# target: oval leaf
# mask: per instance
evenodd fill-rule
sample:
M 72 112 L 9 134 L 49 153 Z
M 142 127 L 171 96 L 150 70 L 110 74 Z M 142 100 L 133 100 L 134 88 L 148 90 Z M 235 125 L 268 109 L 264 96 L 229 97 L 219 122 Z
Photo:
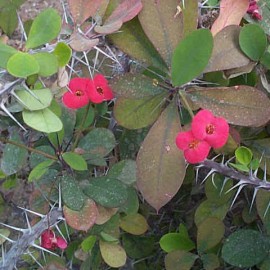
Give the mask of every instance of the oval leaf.
M 150 125 L 157 119 L 161 112 L 163 108 L 162 106 L 165 101 L 165 94 L 160 94 L 162 95 L 157 95 L 153 97 L 148 97 L 141 99 L 133 99 L 117 98 L 114 108 L 114 115 L 118 123 L 124 127 L 128 129 L 137 129 L 145 127 Z
M 68 175 L 64 175 L 60 178 L 61 180 L 61 191 L 64 203 L 69 208 L 76 211 L 80 210 L 83 206 L 85 202 L 85 196 L 78 185 L 77 181 L 72 177 Z
M 173 270 L 177 269 L 186 270 L 190 270 L 198 256 L 188 252 L 180 250 L 179 250 L 168 253 L 165 257 L 165 266 L 166 270 Z
M 7 69 L 7 63 L 10 57 L 18 52 L 17 50 L 12 47 L 2 43 L 1 41 L 0 43 L 0 59 L 1 59 L 0 63 L 0 67 L 6 69 Z
M 28 181 L 30 182 L 35 181 L 39 179 L 47 172 L 49 168 L 55 161 L 53 160 L 46 160 L 40 163 L 36 166 L 33 168 L 28 177 Z
M 111 208 L 120 206 L 126 202 L 127 198 L 127 190 L 125 185 L 119 181 L 115 179 L 104 177 L 98 177 L 91 180 L 88 182 L 84 182 L 82 185 L 84 193 L 89 197 L 94 200 L 101 205 L 105 207 L 109 207 Z
M 95 202 L 90 199 L 86 199 L 84 206 L 78 211 L 75 211 L 69 208 L 68 208 L 65 204 L 63 208 L 64 216 L 68 225 L 76 230 L 80 230 L 85 231 L 89 230 L 95 223 L 96 219 L 98 215 L 98 211 Z
M 268 97 L 263 92 L 256 89 L 252 87 L 244 85 L 228 87 L 205 88 L 199 87 L 191 88 L 187 91 L 188 95 L 192 102 L 202 108 L 211 110 L 216 116 L 221 116 L 225 118 L 229 123 L 237 125 L 246 126 L 253 126 L 255 127 L 265 125 L 269 121 L 270 117 L 270 101 Z
M 266 35 L 263 30 L 259 25 L 253 24 L 246 24 L 241 30 L 239 37 L 239 43 L 242 50 L 249 58 L 255 61 L 258 61 L 263 55 L 266 49 L 267 45 L 267 39 Z
M 183 39 L 176 48 L 173 54 L 172 61 L 172 81 L 175 86 L 180 86 L 190 81 L 196 77 L 201 74 L 207 65 L 212 53 L 213 45 L 213 37 L 211 33 L 208 29 L 200 29 L 192 32 Z M 200 46 L 197 45 L 200 44 Z
M 26 53 L 18 52 L 10 57 L 7 63 L 7 69 L 10 74 L 16 77 L 25 78 L 33 74 L 37 74 L 39 72 L 40 68 L 38 63 L 35 59 L 33 55 L 30 55 Z
M 75 170 L 82 171 L 87 170 L 87 164 L 84 158 L 81 156 L 75 153 L 71 152 L 64 152 L 62 156 L 64 161 L 73 169 Z
M 263 236 L 260 232 L 253 230 L 238 230 L 232 234 L 227 238 L 225 243 L 222 249 L 222 258 L 228 263 L 234 266 L 244 268 L 251 267 L 261 262 L 268 254 L 269 250 L 269 246 L 266 242 L 265 236 Z
M 143 234 L 147 231 L 148 227 L 147 221 L 146 220 L 141 214 L 137 213 L 133 214 L 131 214 L 121 218 L 120 223 L 120 227 L 125 231 L 131 234 L 135 235 L 139 235 Z
M 61 29 L 61 18 L 55 9 L 51 8 L 48 8 L 40 13 L 34 20 L 31 27 L 27 41 L 25 46 L 27 50 L 28 49 L 34 48 L 47 43 L 57 37 Z
M 142 0 L 143 8 L 138 17 L 145 33 L 162 57 L 166 63 L 170 66 L 171 64 L 171 58 L 174 50 L 182 37 L 183 27 L 183 19 L 181 13 L 176 16 L 177 7 L 180 1 L 176 0 L 159 1 L 153 0 Z
M 72 54 L 72 50 L 71 49 L 66 43 L 62 42 L 58 42 L 53 52 L 53 54 L 57 57 L 59 66 L 62 67 L 63 67 L 68 64 L 68 63 L 70 59 Z
M 148 203 L 158 211 L 161 207 L 171 200 L 172 198 L 177 192 L 182 184 L 186 172 L 185 163 L 182 152 L 177 149 L 175 142 L 176 135 L 180 130 L 180 124 L 177 110 L 173 102 L 161 115 L 157 121 L 152 127 L 141 146 L 137 158 L 137 163 L 138 177 L 137 184 L 138 188 Z
M 118 268 L 124 265 L 125 265 L 127 257 L 126 254 L 125 250 L 119 245 L 118 244 L 105 242 L 100 240 L 99 242 L 100 250 L 102 257 L 107 264 L 111 267 Z
M 53 96 L 50 90 L 51 89 L 44 88 L 46 89 L 32 90 L 26 91 L 25 89 L 23 90 L 16 90 L 15 93 L 18 100 L 25 108 L 31 111 L 39 110 L 44 109 L 50 106 Z
M 249 148 L 242 146 L 238 148 L 237 148 L 235 152 L 236 159 L 240 164 L 247 165 L 251 162 L 253 155 L 252 151 Z
M 32 111 L 24 110 L 22 114 L 24 122 L 29 126 L 34 129 L 42 132 L 49 133 L 60 131 L 63 127 L 61 120 L 50 110 L 47 107 L 46 109 L 30 112 Z
M 41 76 L 46 77 L 50 76 L 58 72 L 58 61 L 55 55 L 52 54 L 47 52 L 38 52 L 40 53 L 33 54 L 33 56 L 38 63 L 40 67 L 38 74 Z

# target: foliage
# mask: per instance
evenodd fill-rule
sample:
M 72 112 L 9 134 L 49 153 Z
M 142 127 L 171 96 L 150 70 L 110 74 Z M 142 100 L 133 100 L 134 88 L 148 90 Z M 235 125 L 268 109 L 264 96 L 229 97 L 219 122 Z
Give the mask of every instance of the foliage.
M 2 246 L 2 269 L 24 268 L 65 269 L 70 265 L 76 269 L 95 269 L 120 268 L 132 264 L 133 269 L 232 269 L 269 269 L 269 255 L 270 213 L 269 209 L 270 189 L 268 170 L 270 154 L 269 133 L 270 108 L 269 93 L 269 1 L 256 3 L 245 0 L 198 1 L 112 0 L 68 0 L 63 10 L 65 23 L 55 9 L 49 8 L 39 13 L 30 25 L 20 23 L 18 30 L 22 36 L 22 48 L 3 37 L 0 47 L 1 86 L 0 91 L 0 139 L 1 161 L 0 172 L 1 188 L 0 209 L 4 217 L 10 214 L 9 199 L 14 205 L 23 206 L 15 199 L 18 193 L 23 193 L 27 202 L 22 209 L 27 213 L 26 226 L 19 228 L 3 217 L 0 242 Z M 24 1 L 0 1 L 0 27 L 11 39 L 18 22 L 13 16 Z M 200 23 L 220 3 L 220 13 L 210 31 Z M 28 194 L 22 185 L 33 188 Z M 20 232 L 15 240 L 12 230 Z

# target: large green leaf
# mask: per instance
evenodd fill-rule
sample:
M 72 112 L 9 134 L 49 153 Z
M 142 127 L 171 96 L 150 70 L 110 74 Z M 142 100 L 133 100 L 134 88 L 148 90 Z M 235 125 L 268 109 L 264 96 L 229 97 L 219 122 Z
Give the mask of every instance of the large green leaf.
M 98 177 L 93 179 L 92 179 L 88 182 L 86 182 L 82 183 L 83 192 L 89 197 L 101 205 L 105 207 L 118 207 L 125 203 L 127 199 L 127 189 L 125 185 L 121 182 L 115 179 L 107 177 Z
M 161 94 L 165 92 L 164 88 L 162 88 L 159 86 L 154 84 L 152 79 L 141 74 L 137 74 L 127 73 L 128 74 L 114 78 L 111 82 L 110 80 L 110 85 L 113 89 L 113 91 L 117 97 L 120 97 L 128 99 L 140 99 Z
M 259 26 L 255 24 L 246 24 L 241 30 L 239 37 L 239 43 L 242 50 L 249 58 L 255 61 L 258 61 L 263 55 L 266 49 L 267 45 L 267 37 L 262 28 Z
M 24 90 L 26 89 L 21 90 L 17 90 L 15 91 L 16 95 L 19 99 L 18 99 L 21 104 L 27 109 L 31 111 L 34 111 L 44 109 L 50 106 L 53 96 L 50 89 L 46 88 L 44 89 L 34 90 L 30 90 L 31 92 Z
M 16 9 L 14 6 L 6 5 L 5 7 L 0 10 L 0 26 L 5 33 L 10 37 L 15 30 L 18 24 L 18 19 Z
M 247 66 L 250 62 L 249 58 L 242 52 L 239 44 L 239 40 L 240 26 L 235 25 L 231 25 L 224 28 L 214 36 L 214 45 L 212 55 L 207 66 L 203 72 L 208 72 L 224 70 L 242 67 Z
M 6 144 L 3 150 L 3 152 L 1 158 L 1 169 L 6 175 L 10 175 L 15 173 L 19 170 L 24 167 L 26 162 L 27 156 L 27 150 L 11 144 Z M 10 140 L 16 142 L 20 144 L 24 144 L 23 143 L 19 135 L 16 130 L 14 130 L 11 135 Z
M 222 258 L 228 263 L 235 266 L 243 268 L 248 268 L 253 266 L 261 262 L 269 253 L 269 245 L 266 240 L 264 236 L 259 232 L 254 230 L 247 229 L 247 230 L 242 229 L 235 232 L 228 237 L 222 249 Z
M 47 52 L 38 52 L 40 53 L 33 54 L 33 56 L 38 63 L 40 67 L 39 72 L 38 74 L 41 76 L 46 77 L 50 76 L 54 74 L 58 71 L 58 61 L 55 55 Z
M 192 253 L 180 250 L 179 250 L 168 253 L 165 257 L 165 264 L 166 270 L 174 270 L 178 269 L 185 270 L 190 270 L 192 267 L 195 261 L 198 257 L 198 256 Z
M 73 210 L 78 211 L 82 208 L 85 202 L 85 198 L 86 198 L 79 186 L 77 182 L 72 176 L 68 175 L 64 175 L 60 177 L 61 185 L 61 191 L 63 200 L 65 205 L 69 208 Z
M 10 46 L 4 44 L 0 42 L 0 67 L 6 69 L 7 67 L 7 63 L 10 57 L 18 52 L 17 50 Z
M 47 172 L 50 167 L 55 161 L 53 160 L 46 160 L 40 163 L 36 166 L 33 168 L 28 177 L 28 181 L 30 182 L 35 181 L 39 179 Z
M 130 214 L 121 218 L 120 223 L 120 225 L 121 229 L 131 234 L 136 235 L 141 235 L 145 233 L 148 229 L 148 224 L 145 218 L 145 217 L 138 213 L 133 213 L 135 214 Z
M 147 202 L 158 211 L 163 206 L 170 201 L 177 192 L 181 186 L 186 172 L 185 165 L 185 161 L 183 157 L 183 153 L 176 147 L 175 140 L 177 133 L 181 130 L 177 109 L 173 101 L 161 115 L 154 125 L 153 125 L 141 146 L 137 158 L 137 174 L 138 178 L 137 183 L 138 188 Z
M 27 50 L 28 49 L 34 48 L 47 43 L 57 37 L 61 29 L 61 18 L 55 9 L 51 8 L 48 8 L 40 13 L 34 20 L 31 27 L 27 41 L 25 46 Z
M 7 63 L 7 69 L 10 74 L 16 77 L 25 78 L 26 78 L 31 75 L 39 73 L 40 67 L 38 63 L 32 55 L 26 53 L 18 52 L 16 54 L 12 55 L 9 59 Z
M 139 14 L 139 19 L 143 29 L 145 33 L 162 57 L 169 67 L 171 64 L 171 58 L 174 50 L 181 39 L 182 35 L 183 28 L 182 15 L 181 13 L 177 15 L 176 14 L 177 9 L 176 8 L 179 4 L 178 0 L 157 1 L 155 0 L 142 0 L 143 5 L 143 9 Z
M 72 50 L 71 49 L 67 44 L 63 42 L 58 42 L 53 52 L 53 54 L 57 57 L 59 66 L 62 67 L 63 67 L 68 64 L 68 63 L 70 59 L 72 54 Z
M 188 89 L 187 95 L 191 100 L 194 104 L 202 108 L 211 110 L 216 116 L 221 116 L 225 118 L 229 123 L 237 125 L 246 126 L 260 126 L 264 125 L 269 121 L 270 117 L 270 101 L 266 94 L 253 87 L 248 86 L 244 85 L 239 85 L 241 86 L 225 87 L 205 88 L 201 87 L 197 87 Z
M 190 81 L 196 77 L 201 74 L 207 65 L 212 53 L 213 45 L 213 37 L 211 33 L 208 29 L 200 29 L 192 32 L 183 39 L 176 48 L 173 54 L 172 61 L 172 81 L 175 86 L 180 86 Z
M 145 34 L 138 19 L 134 17 L 134 19 L 130 21 L 125 23 L 121 28 L 119 32 L 109 35 L 110 40 L 119 48 L 126 53 L 132 57 L 149 65 L 157 67 L 161 69 L 166 69 L 166 65 L 154 47 Z
M 157 119 L 161 112 L 163 108 L 163 104 L 165 103 L 165 99 L 166 93 L 150 97 L 152 96 L 140 99 L 134 99 L 118 98 L 115 104 L 114 109 L 114 115 L 118 123 L 124 127 L 130 129 L 137 129 L 145 127 L 151 124 Z
M 63 161 L 64 160 L 72 169 L 76 170 L 81 171 L 87 170 L 87 164 L 84 158 L 78 154 L 77 154 L 73 152 L 66 152 L 62 154 Z
M 23 115 L 23 119 L 26 124 L 32 128 L 42 132 L 49 133 L 60 131 L 63 127 L 61 120 L 50 110 L 46 108 L 42 110 L 34 111 L 24 110 L 22 114 Z

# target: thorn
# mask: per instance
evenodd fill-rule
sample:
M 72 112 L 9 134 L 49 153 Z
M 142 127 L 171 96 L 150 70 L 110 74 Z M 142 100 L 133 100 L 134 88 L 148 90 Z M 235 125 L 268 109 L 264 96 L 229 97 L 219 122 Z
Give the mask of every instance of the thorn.
M 222 193 L 226 184 L 228 181 L 229 180 L 231 179 L 229 177 L 225 177 L 221 188 L 219 196 L 220 194 L 220 197 Z
M 58 208 L 59 210 L 62 209 L 62 205 L 61 190 L 61 183 L 59 180 L 59 192 L 58 190 L 59 194 L 58 192 L 59 200 L 58 199 L 59 203 L 57 204 L 59 204 Z
M 263 182 L 267 182 L 267 168 L 266 159 L 264 162 L 264 171 Z
M 234 158 L 235 160 L 235 156 L 232 157 L 226 161 L 224 165 L 227 166 Z
M 216 159 L 220 156 L 222 155 L 220 154 L 218 154 L 210 160 L 215 161 L 215 159 Z
M 17 205 L 18 208 L 33 214 L 39 216 L 39 217 L 44 218 L 46 215 L 41 214 L 28 209 L 18 206 Z
M 269 202 L 263 216 L 265 218 L 266 215 L 269 209 L 270 205 L 270 200 Z
M 4 223 L 0 222 L 0 225 L 2 225 L 6 227 L 10 228 L 16 231 L 19 231 L 23 233 L 28 230 L 26 229 L 24 229 L 12 226 Z
M 250 214 L 256 197 L 257 193 L 259 189 L 258 188 L 254 188 L 254 191 L 251 203 L 249 211 Z
M 213 172 L 211 180 L 213 185 L 216 189 L 218 189 L 217 185 L 215 183 L 215 179 L 214 178 L 215 174 Z
M 30 224 L 28 216 L 26 211 L 24 211 L 27 223 L 28 228 L 30 232 L 32 232 L 32 228 Z
M 209 176 L 215 172 L 217 171 L 215 169 L 211 169 L 209 172 L 202 181 L 201 184 L 202 184 L 206 181 Z
M 44 268 L 37 260 L 28 249 L 27 252 L 24 254 L 27 254 L 40 266 L 43 270 Z
M 0 233 L 0 236 L 11 243 L 17 242 L 13 240 Z
M 88 60 L 87 55 L 85 51 L 83 51 L 83 53 L 85 60 L 86 61 L 88 70 L 91 78 L 93 79 L 93 74 L 90 67 L 91 67 Z
M 241 185 L 240 185 L 238 189 L 234 198 L 230 207 L 230 209 L 233 207 L 234 203 L 237 198 L 237 197 L 243 188 L 243 187 L 247 185 L 245 184 Z M 240 180 L 239 184 L 241 182 Z
M 30 245 L 36 248 L 49 253 L 58 257 L 59 257 L 59 255 L 53 252 L 38 245 L 34 243 Z
M 19 96 L 18 97 L 14 90 L 13 90 L 9 93 L 12 95 L 25 107 L 29 110 L 31 111 L 31 107 L 30 109 Z

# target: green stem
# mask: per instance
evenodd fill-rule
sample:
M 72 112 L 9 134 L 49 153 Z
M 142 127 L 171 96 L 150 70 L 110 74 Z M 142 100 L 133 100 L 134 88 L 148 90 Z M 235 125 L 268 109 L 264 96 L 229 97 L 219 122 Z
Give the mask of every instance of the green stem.
M 43 155 L 43 156 L 53 160 L 58 160 L 56 156 L 51 155 L 45 152 L 38 150 L 34 148 L 30 147 L 27 146 L 14 141 L 12 141 L 2 137 L 0 137 L 0 142 L 2 142 L 8 144 L 14 145 L 27 150 L 34 153 L 38 154 Z
M 86 111 L 82 120 L 82 122 L 78 130 L 77 131 L 77 132 L 74 143 L 73 144 L 71 151 L 74 151 L 77 146 L 81 135 L 84 130 L 84 125 L 86 121 L 89 110 L 91 105 L 90 102 L 89 102 L 86 108 Z
M 186 109 L 187 109 L 189 113 L 192 118 L 194 117 L 194 114 L 185 96 L 184 91 L 180 90 L 178 91 L 180 92 L 178 92 Z

